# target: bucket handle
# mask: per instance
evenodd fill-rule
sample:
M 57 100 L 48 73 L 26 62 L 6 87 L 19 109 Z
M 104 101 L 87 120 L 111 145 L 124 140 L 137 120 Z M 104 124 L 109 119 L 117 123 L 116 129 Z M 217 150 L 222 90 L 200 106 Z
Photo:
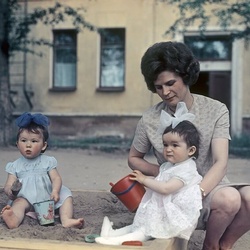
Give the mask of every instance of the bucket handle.
M 127 190 L 120 192 L 117 193 L 113 192 L 111 192 L 115 195 L 122 195 L 127 193 L 135 186 L 137 182 L 136 181 L 133 183 L 132 184 Z

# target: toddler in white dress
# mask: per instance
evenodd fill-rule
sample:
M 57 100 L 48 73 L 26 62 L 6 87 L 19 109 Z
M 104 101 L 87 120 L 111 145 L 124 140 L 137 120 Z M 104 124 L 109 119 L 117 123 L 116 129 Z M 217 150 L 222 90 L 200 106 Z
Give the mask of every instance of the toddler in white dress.
M 6 170 L 8 175 L 4 190 L 6 194 L 11 200 L 11 204 L 4 207 L 1 212 L 3 219 L 9 229 L 17 228 L 22 222 L 26 213 L 33 210 L 33 203 L 49 200 L 54 200 L 55 204 L 55 209 L 59 208 L 60 219 L 63 227 L 73 227 L 82 228 L 84 223 L 83 218 L 73 219 L 73 203 L 71 191 L 66 187 L 62 185 L 62 180 L 57 169 L 57 162 L 54 157 L 45 155 L 43 154 L 48 146 L 47 141 L 49 136 L 48 129 L 49 121 L 47 117 L 41 114 L 35 114 L 25 113 L 17 118 L 16 122 L 19 128 L 17 136 L 17 140 L 16 144 L 22 156 L 13 162 L 7 163 Z M 18 180 L 21 184 L 21 188 L 18 193 L 13 193 L 13 186 Z
M 136 169 L 131 174 L 131 180 L 135 180 L 144 185 L 147 189 L 136 212 L 132 225 L 117 229 L 112 228 L 113 223 L 106 216 L 104 218 L 100 236 L 95 239 L 96 243 L 112 245 L 119 245 L 126 241 L 145 241 L 151 238 L 159 238 L 168 239 L 174 237 L 179 237 L 188 240 L 196 227 L 202 206 L 202 197 L 199 185 L 202 179 L 197 171 L 194 159 L 198 157 L 199 151 L 200 135 L 196 128 L 190 121 L 194 119 L 194 115 L 188 112 L 184 103 L 179 103 L 176 110 L 175 117 L 171 117 L 168 113 L 162 110 L 161 119 L 161 126 L 159 129 L 159 133 L 163 134 L 162 138 L 164 147 L 163 152 L 166 162 L 160 166 L 160 168 L 157 178 L 146 176 Z

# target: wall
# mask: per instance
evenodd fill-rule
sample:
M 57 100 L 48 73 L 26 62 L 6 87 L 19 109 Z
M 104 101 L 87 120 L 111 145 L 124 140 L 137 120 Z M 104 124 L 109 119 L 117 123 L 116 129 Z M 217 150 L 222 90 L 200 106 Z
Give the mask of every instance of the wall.
M 77 90 L 72 92 L 52 92 L 52 49 L 44 46 L 36 48 L 37 52 L 42 51 L 45 55 L 41 57 L 27 55 L 27 86 L 31 93 L 32 110 L 26 103 L 24 98 L 16 95 L 14 99 L 18 104 L 16 108 L 16 115 L 25 111 L 42 112 L 54 119 L 53 132 L 68 134 L 76 132 L 82 135 L 89 135 L 88 128 L 89 124 L 97 124 L 96 119 L 99 118 L 108 121 L 105 126 L 105 133 L 116 133 L 128 137 L 132 136 L 137 122 L 144 110 L 159 101 L 159 96 L 148 91 L 140 70 L 140 60 L 146 49 L 155 42 L 170 40 L 174 38 L 164 36 L 165 32 L 177 16 L 178 11 L 173 7 L 155 0 L 63 0 L 62 3 L 75 8 L 82 7 L 86 8 L 85 20 L 101 28 L 120 27 L 126 27 L 126 63 L 125 88 L 123 92 L 97 92 L 100 55 L 99 57 L 100 42 L 98 33 L 85 30 L 78 34 L 77 42 L 78 46 L 77 51 Z M 250 73 L 249 69 L 250 56 L 249 49 L 244 48 L 242 52 L 244 56 L 240 58 L 243 69 L 233 65 L 232 71 L 239 72 L 242 77 L 234 77 L 232 81 L 232 90 L 237 90 L 231 94 L 233 106 L 233 119 L 241 120 L 238 126 L 240 131 L 248 122 L 250 111 L 250 89 L 249 85 Z M 32 31 L 33 36 L 52 39 L 52 28 L 39 23 Z M 56 1 L 42 0 L 28 0 L 28 11 L 38 6 L 45 8 L 53 6 Z M 129 116 L 134 121 L 125 125 L 130 129 L 118 129 Z M 67 21 L 53 28 L 72 28 L 71 22 Z M 99 126 L 95 126 L 96 131 L 103 129 L 103 121 Z M 213 30 L 218 29 L 213 22 L 209 28 Z M 242 96 L 238 94 L 236 100 L 233 99 L 240 88 Z M 73 124 L 69 127 L 66 123 L 71 119 Z M 118 126 L 107 126 L 112 123 Z M 182 36 L 177 39 L 182 41 Z M 117 122 L 120 118 L 121 123 Z M 74 127 L 73 131 L 70 127 Z

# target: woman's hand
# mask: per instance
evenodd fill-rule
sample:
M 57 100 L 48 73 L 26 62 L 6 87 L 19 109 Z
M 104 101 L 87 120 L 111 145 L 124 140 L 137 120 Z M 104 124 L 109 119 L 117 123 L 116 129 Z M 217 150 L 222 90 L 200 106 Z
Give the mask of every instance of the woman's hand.
M 143 174 L 138 170 L 134 170 L 130 175 L 130 177 L 131 175 L 130 180 L 134 180 L 139 182 L 139 183 L 143 184 L 143 183 L 147 176 Z

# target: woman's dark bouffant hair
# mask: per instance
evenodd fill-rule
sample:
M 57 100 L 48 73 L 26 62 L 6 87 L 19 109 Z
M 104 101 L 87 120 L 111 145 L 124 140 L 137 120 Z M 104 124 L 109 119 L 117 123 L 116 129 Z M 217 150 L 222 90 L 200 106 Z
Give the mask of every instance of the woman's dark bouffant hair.
M 154 84 L 159 74 L 165 71 L 169 71 L 175 73 L 183 79 L 184 84 L 190 86 L 196 83 L 199 76 L 200 68 L 198 60 L 194 56 L 192 52 L 184 43 L 176 42 L 160 42 L 162 43 L 157 43 L 147 49 L 141 60 L 141 71 L 143 75 L 148 88 L 148 89 L 154 93 L 156 93 L 156 90 Z
M 176 133 L 180 136 L 183 137 L 184 141 L 186 142 L 188 147 L 194 146 L 196 147 L 196 151 L 193 156 L 196 158 L 198 158 L 199 154 L 200 138 L 200 134 L 196 127 L 195 128 L 194 124 L 186 120 L 185 120 L 181 122 L 174 128 L 172 128 L 172 125 L 168 126 L 165 130 L 163 134 L 163 135 L 170 132 L 171 133 Z

